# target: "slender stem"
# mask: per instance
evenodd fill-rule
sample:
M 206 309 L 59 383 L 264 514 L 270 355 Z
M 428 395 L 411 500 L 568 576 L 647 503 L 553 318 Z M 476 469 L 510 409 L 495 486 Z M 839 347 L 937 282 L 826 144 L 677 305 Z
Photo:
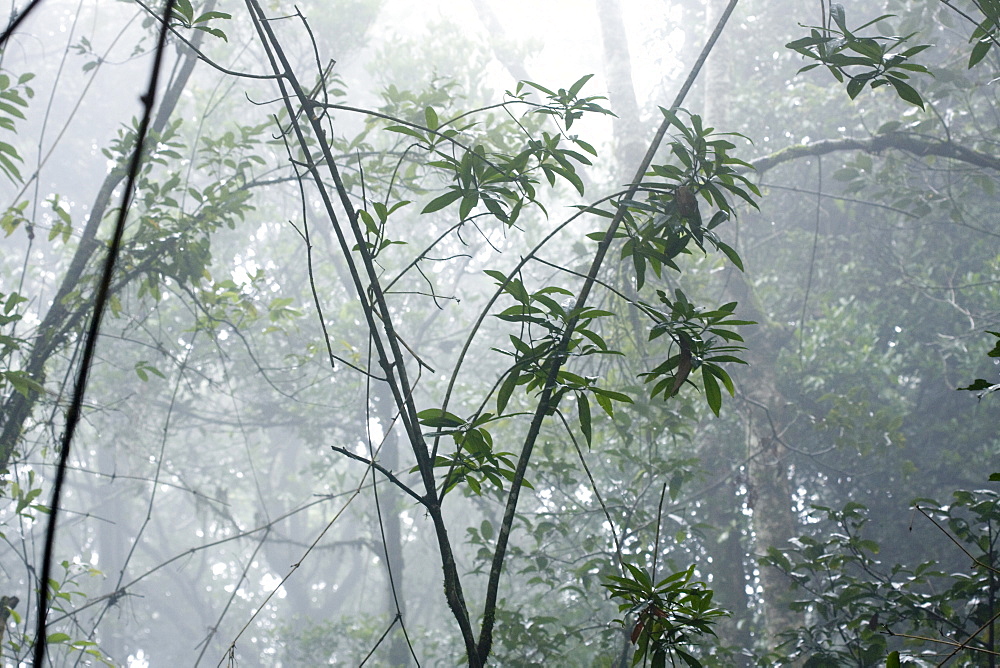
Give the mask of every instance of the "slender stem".
M 579 316 L 570 319 L 557 346 L 550 359 L 546 382 L 523 444 L 510 488 L 490 570 L 483 616 L 483 626 L 478 645 L 479 659 L 484 662 L 492 650 L 492 635 L 500 580 L 506 555 L 506 551 L 516 511 L 521 486 L 545 417 L 555 409 L 562 393 L 557 393 L 558 375 L 565 360 L 570 340 L 579 320 Z M 597 275 L 605 259 L 625 214 L 625 206 L 619 206 L 595 254 L 587 279 L 583 284 L 573 311 L 579 314 L 583 309 L 597 280 Z M 718 21 L 715 28 L 670 108 L 673 113 L 680 107 L 722 32 L 739 0 L 730 0 Z M 633 199 L 645 174 L 670 126 L 669 118 L 665 118 L 658 128 L 623 200 Z
M 361 257 L 362 268 L 356 265 L 351 248 L 315 162 L 310 159 L 306 167 L 316 183 L 325 209 L 335 230 L 341 250 L 347 262 L 356 293 L 362 305 L 373 346 L 400 414 L 400 418 L 416 460 L 425 490 L 424 503 L 432 520 L 442 560 L 446 599 L 459 625 L 465 644 L 470 666 L 478 668 L 483 664 L 477 654 L 475 637 L 461 585 L 461 580 L 438 497 L 430 454 L 421 432 L 412 390 L 390 311 L 373 261 L 348 192 L 341 178 L 319 118 L 312 114 L 305 114 L 312 128 L 348 220 Z M 299 115 L 291 103 L 295 99 L 303 109 L 314 105 L 300 84 L 257 0 L 245 0 L 273 70 L 278 75 L 277 82 L 297 140 L 304 149 L 308 145 Z M 368 279 L 367 287 L 362 280 L 361 268 Z
M 37 621 L 34 650 L 34 666 L 45 666 L 48 604 L 56 529 L 61 497 L 72 441 L 80 418 L 91 365 L 93 361 L 102 318 L 108 301 L 116 261 L 121 248 L 125 224 L 141 163 L 145 142 L 151 121 L 167 35 L 165 18 L 160 31 L 147 90 L 141 97 L 144 113 L 137 132 L 136 141 L 131 157 L 127 178 L 113 234 L 96 294 L 93 314 L 90 322 L 67 416 L 65 430 L 62 438 L 56 475 L 54 482 L 44 546 L 42 574 L 39 583 Z M 167 0 L 164 10 L 165 17 L 171 14 L 176 0 Z

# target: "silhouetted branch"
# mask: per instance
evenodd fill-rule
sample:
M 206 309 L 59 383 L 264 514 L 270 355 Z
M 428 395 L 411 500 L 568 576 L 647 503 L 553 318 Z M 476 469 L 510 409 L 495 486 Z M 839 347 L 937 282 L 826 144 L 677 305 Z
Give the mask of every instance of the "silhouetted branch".
M 1000 159 L 992 155 L 964 147 L 954 142 L 932 138 L 904 132 L 890 132 L 864 139 L 848 138 L 820 140 L 788 147 L 772 154 L 750 161 L 758 173 L 762 173 L 783 163 L 802 158 L 818 156 L 840 151 L 860 151 L 877 154 L 887 150 L 898 150 L 920 157 L 935 156 L 963 162 L 972 166 L 1000 171 Z

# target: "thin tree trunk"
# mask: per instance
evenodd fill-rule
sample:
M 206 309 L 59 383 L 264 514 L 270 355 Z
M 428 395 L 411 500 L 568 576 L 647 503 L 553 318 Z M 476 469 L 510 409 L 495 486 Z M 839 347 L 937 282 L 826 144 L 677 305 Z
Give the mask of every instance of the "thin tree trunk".
M 788 451 L 772 433 L 767 415 L 759 407 L 750 410 L 749 438 L 752 457 L 747 468 L 748 480 L 748 492 L 753 513 L 753 527 L 756 538 L 755 557 L 765 556 L 769 549 L 787 547 L 791 539 L 797 535 L 797 521 L 792 508 L 792 490 L 789 476 Z M 774 567 L 763 566 L 759 569 L 764 609 L 764 636 L 769 650 L 778 646 L 780 633 L 801 625 L 800 615 L 790 609 L 789 605 L 794 599 L 791 588 L 792 582 L 786 575 Z M 757 390 L 751 393 L 771 405 L 779 396 L 762 396 L 766 391 Z M 773 385 L 765 382 L 766 388 L 773 391 Z
M 628 38 L 619 0 L 595 0 L 602 35 L 605 76 L 607 82 L 611 106 L 617 116 L 613 123 L 613 132 L 615 152 L 620 170 L 626 173 L 640 163 L 647 148 L 640 120 L 640 112 L 634 89 Z
M 399 626 L 392 631 L 387 665 L 394 666 L 411 666 L 411 659 L 403 629 L 408 620 L 406 613 L 406 598 L 404 590 L 404 559 L 402 545 L 401 511 L 404 503 L 403 495 L 396 487 L 376 481 L 379 485 L 379 501 L 381 508 L 381 520 L 387 571 L 386 608 L 390 619 L 398 616 Z M 377 412 L 378 421 L 386 435 L 379 457 L 380 462 L 387 470 L 394 471 L 399 468 L 401 440 L 397 429 L 390 430 L 392 422 L 392 398 L 384 384 L 380 384 Z
M 781 442 L 781 434 L 789 419 L 787 408 L 789 404 L 779 392 L 774 377 L 774 361 L 789 338 L 789 332 L 779 326 L 770 324 L 744 276 L 734 272 L 731 283 L 743 317 L 758 322 L 754 332 L 746 337 L 748 368 L 738 375 L 739 386 L 746 405 L 748 444 L 746 473 L 747 487 L 747 504 L 751 510 L 756 559 L 764 556 L 770 548 L 784 548 L 798 533 L 798 520 L 793 508 L 793 488 L 790 477 L 789 449 Z M 772 567 L 760 567 L 761 597 L 764 609 L 764 641 L 770 650 L 777 646 L 781 632 L 800 626 L 803 621 L 800 614 L 791 610 L 789 604 L 793 601 L 792 582 L 780 571 Z

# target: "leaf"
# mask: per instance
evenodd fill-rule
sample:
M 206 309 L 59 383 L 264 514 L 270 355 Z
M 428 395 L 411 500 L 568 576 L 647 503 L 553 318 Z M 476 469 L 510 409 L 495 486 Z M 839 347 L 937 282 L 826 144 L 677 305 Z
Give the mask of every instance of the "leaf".
M 705 367 L 703 367 L 702 374 L 706 398 L 709 406 L 718 418 L 720 414 L 722 399 L 721 391 L 715 376 Z
M 922 109 L 924 108 L 924 103 L 919 93 L 911 86 L 895 76 L 886 75 L 886 79 L 893 87 L 896 91 L 899 97 L 907 102 Z
M 593 387 L 592 390 L 596 395 L 604 396 L 615 401 L 626 403 L 634 403 L 632 398 L 628 395 L 618 392 L 597 387 Z
M 472 190 L 463 195 L 459 213 L 459 218 L 464 220 L 479 202 L 479 191 Z
M 440 125 L 439 118 L 432 106 L 425 107 L 425 118 L 426 126 L 432 130 L 437 130 Z
M 224 12 L 214 11 L 210 11 L 204 13 L 193 21 L 195 23 L 199 23 L 206 22 L 210 20 L 219 19 L 227 20 L 232 18 L 232 15 Z
M 864 38 L 848 42 L 847 48 L 871 59 L 873 65 L 882 60 L 884 53 L 882 48 L 875 39 Z
M 728 258 L 740 271 L 744 271 L 744 266 L 740 257 L 735 249 L 720 241 L 715 242 L 716 247 L 724 253 Z
M 886 662 L 886 668 L 900 668 L 901 664 L 899 651 L 894 650 L 887 655 Z
M 613 403 L 609 398 L 600 394 L 595 394 L 595 398 L 598 403 L 605 412 L 610 418 L 614 419 Z
M 988 53 L 992 45 L 992 42 L 988 40 L 981 40 L 972 48 L 967 68 L 970 69 L 983 60 Z
M 463 193 L 459 190 L 453 190 L 436 198 L 426 205 L 424 209 L 420 212 L 423 214 L 435 212 L 444 208 L 463 197 Z
M 465 420 L 449 412 L 436 408 L 432 408 L 419 412 L 417 416 L 421 424 L 432 427 L 458 427 L 465 424 Z
M 228 42 L 228 38 L 225 32 L 220 29 L 212 27 L 202 26 L 195 26 L 196 29 L 205 32 L 221 39 L 224 41 Z
M 858 77 L 852 77 L 846 87 L 846 91 L 852 100 L 856 98 L 864 88 L 866 81 Z
M 591 412 L 589 401 L 584 391 L 577 393 L 579 418 L 582 432 L 587 442 L 588 446 L 592 445 L 592 435 Z
M 499 389 L 497 396 L 497 415 L 503 414 L 503 413 L 516 386 L 518 381 L 519 375 L 516 369 L 513 368 Z
M 831 18 L 845 35 L 850 36 L 851 34 L 846 25 L 846 16 L 843 4 L 835 3 L 830 5 L 830 14 Z
M 808 56 L 808 52 L 805 51 L 808 47 L 815 46 L 819 44 L 825 44 L 833 41 L 833 38 L 813 35 L 809 37 L 801 38 L 785 44 L 785 48 L 797 51 L 802 53 Z M 818 64 L 808 66 L 811 68 L 817 66 Z
M 959 390 L 975 391 L 986 390 L 991 390 L 996 386 L 984 379 L 978 379 L 969 385 L 964 387 L 956 388 Z
M 578 94 L 582 88 L 594 75 L 593 74 L 589 74 L 584 76 L 574 83 L 570 88 L 568 92 L 569 96 L 575 98 Z
M 544 93 L 550 96 L 555 96 L 554 92 L 540 85 L 530 81 L 525 80 L 525 81 L 519 83 L 519 85 L 523 83 L 524 84 L 532 87 L 539 91 Z
M 384 128 L 388 131 L 394 132 L 411 136 L 421 141 L 426 141 L 426 138 L 423 133 L 416 129 L 407 126 L 399 125 L 394 125 Z
M 39 383 L 32 379 L 24 371 L 8 371 L 0 373 L 0 378 L 5 380 L 21 395 L 30 400 L 31 398 L 31 393 L 40 393 L 44 392 L 44 388 Z

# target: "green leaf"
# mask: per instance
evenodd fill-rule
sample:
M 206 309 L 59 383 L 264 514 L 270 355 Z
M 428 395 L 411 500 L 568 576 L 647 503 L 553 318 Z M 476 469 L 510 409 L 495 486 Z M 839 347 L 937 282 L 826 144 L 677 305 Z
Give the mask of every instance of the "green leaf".
M 591 412 L 588 398 L 584 392 L 577 393 L 579 418 L 582 432 L 587 442 L 588 446 L 592 444 L 592 435 Z
M 500 387 L 496 399 L 498 415 L 502 414 L 507 405 L 512 394 L 517 384 L 519 375 L 516 369 L 512 369 L 511 371 Z
M 574 83 L 570 88 L 568 92 L 569 96 L 575 98 L 578 94 L 582 88 L 594 75 L 593 74 L 589 74 L 584 76 Z
M 703 367 L 702 374 L 706 398 L 709 406 L 718 418 L 720 414 L 722 399 L 721 391 L 715 376 L 711 373 L 707 367 Z
M 901 664 L 899 651 L 893 651 L 888 654 L 886 661 L 886 668 L 900 668 Z
M 204 13 L 194 20 L 193 23 L 199 23 L 206 22 L 210 20 L 219 19 L 227 20 L 232 18 L 232 15 L 224 12 L 214 11 L 210 11 L 205 13 Z
M 0 378 L 9 383 L 16 391 L 27 399 L 31 399 L 31 393 L 40 393 L 44 392 L 44 388 L 39 383 L 32 379 L 24 371 L 8 371 L 4 372 L 0 372 Z
M 426 138 L 422 132 L 414 128 L 401 125 L 394 125 L 384 128 L 388 131 L 411 136 L 421 141 L 426 141 Z
M 922 109 L 924 108 L 924 103 L 919 93 L 911 86 L 895 76 L 886 75 L 886 79 L 893 87 L 896 91 L 899 97 L 909 103 Z
M 852 100 L 856 98 L 864 88 L 866 81 L 860 78 L 852 77 L 846 87 L 846 91 Z
M 431 427 L 440 427 L 451 428 L 458 427 L 465 424 L 465 420 L 449 412 L 436 408 L 432 408 L 419 412 L 417 416 L 421 424 Z
M 432 106 L 428 106 L 425 110 L 425 121 L 428 128 L 432 130 L 437 130 L 440 126 L 439 118 Z
M 972 49 L 967 67 L 970 69 L 983 60 L 988 53 L 992 45 L 992 42 L 984 39 L 976 43 Z
M 610 398 L 607 397 L 600 394 L 594 394 L 595 398 L 600 406 L 610 418 L 614 419 L 614 415 L 613 404 Z
M 555 94 L 554 92 L 540 85 L 530 81 L 526 80 L 518 83 L 520 84 L 522 83 L 531 87 L 550 96 L 554 96 Z
M 848 42 L 847 48 L 855 52 L 867 57 L 872 60 L 873 65 L 882 60 L 884 53 L 882 48 L 875 39 L 864 38 Z
M 724 253 L 728 258 L 740 271 L 744 271 L 744 266 L 740 257 L 735 249 L 720 241 L 715 242 L 716 247 Z
M 426 205 L 424 209 L 420 212 L 423 214 L 435 212 L 448 206 L 457 200 L 463 197 L 463 193 L 459 190 L 453 190 L 436 198 Z
M 464 193 L 460 207 L 459 214 L 460 219 L 466 219 L 471 212 L 479 202 L 479 192 L 474 190 Z

